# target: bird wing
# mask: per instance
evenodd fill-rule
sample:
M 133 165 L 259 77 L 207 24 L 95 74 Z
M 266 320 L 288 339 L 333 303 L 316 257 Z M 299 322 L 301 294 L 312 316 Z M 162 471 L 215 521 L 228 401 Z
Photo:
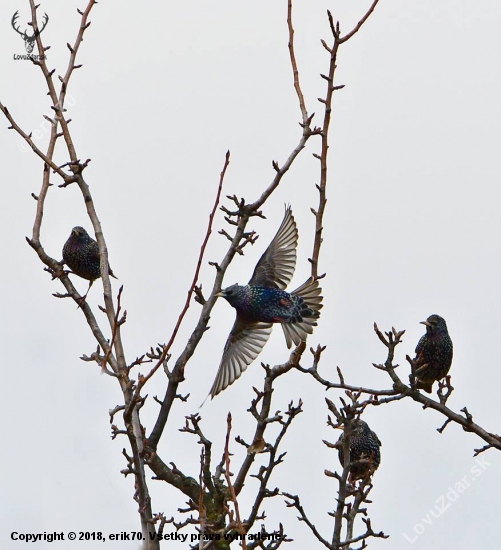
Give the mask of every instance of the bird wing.
M 98 243 L 93 239 L 90 239 L 90 241 L 87 248 L 87 253 L 90 261 L 97 262 L 99 265 L 100 259 L 100 255 Z
M 284 218 L 274 238 L 260 259 L 249 282 L 250 285 L 277 288 L 284 290 L 291 280 L 294 272 L 296 261 L 296 250 L 298 238 L 298 231 L 296 225 L 290 206 L 286 208 Z
M 427 340 L 426 335 L 423 335 L 420 339 L 415 349 L 416 357 L 420 355 L 423 350 L 424 349 L 426 340 Z
M 98 243 L 92 239 L 92 243 L 89 247 L 89 256 L 91 260 L 91 261 L 96 262 L 100 265 L 100 257 L 101 259 Z M 114 274 L 108 262 L 108 270 L 109 276 L 118 279 Z
M 237 318 L 226 342 L 221 362 L 214 382 L 210 392 L 212 398 L 213 398 L 240 377 L 247 367 L 259 354 L 270 336 L 273 324 L 260 322 L 252 323 L 245 322 Z

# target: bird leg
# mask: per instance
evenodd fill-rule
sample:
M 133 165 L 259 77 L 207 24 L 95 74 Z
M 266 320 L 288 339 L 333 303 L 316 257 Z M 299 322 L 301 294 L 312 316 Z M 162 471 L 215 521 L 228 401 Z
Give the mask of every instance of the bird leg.
M 85 303 L 87 296 L 94 281 L 90 279 L 89 284 L 87 291 L 83 297 L 79 300 L 78 299 L 79 304 L 77 308 L 77 309 L 81 308 L 84 303 Z

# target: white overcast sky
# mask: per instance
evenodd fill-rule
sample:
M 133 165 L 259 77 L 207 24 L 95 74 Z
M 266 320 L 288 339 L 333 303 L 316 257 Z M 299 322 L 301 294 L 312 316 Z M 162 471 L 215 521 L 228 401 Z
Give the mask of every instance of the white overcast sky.
M 405 354 L 412 354 L 424 327 L 418 323 L 434 312 L 446 318 L 454 344 L 452 409 L 466 407 L 486 430 L 499 433 L 499 336 L 501 332 L 500 172 L 501 76 L 499 69 L 501 6 L 487 0 L 382 0 L 362 31 L 340 49 L 337 83 L 347 86 L 335 96 L 331 133 L 327 212 L 321 261 L 325 304 L 319 326 L 308 343 L 328 345 L 320 365 L 323 376 L 333 379 L 339 365 L 349 383 L 390 388 L 389 379 L 370 365 L 386 356 L 371 327 L 408 329 L 396 356 L 406 377 Z M 224 191 L 254 201 L 273 176 L 272 160 L 282 163 L 300 138 L 300 118 L 287 52 L 286 0 L 123 2 L 103 0 L 94 8 L 78 60 L 83 64 L 71 80 L 69 116 L 79 158 L 93 159 L 86 173 L 107 239 L 111 265 L 125 287 L 123 300 L 129 316 L 123 332 L 128 361 L 168 338 L 185 300 L 227 148 L 232 154 Z M 131 479 L 122 479 L 124 441 L 110 439 L 108 411 L 121 400 L 115 382 L 78 358 L 95 350 L 94 340 L 74 302 L 51 297 L 63 287 L 49 276 L 25 241 L 31 230 L 43 166 L 0 117 L 2 273 L 1 297 L 3 452 L 1 458 L 0 546 L 11 550 L 24 545 L 10 540 L 10 532 L 97 531 L 108 533 L 140 529 Z M 422 520 L 461 478 L 472 479 L 473 449 L 483 442 L 451 424 L 441 436 L 436 431 L 444 419 L 408 401 L 368 410 L 364 417 L 383 442 L 381 467 L 375 475 L 370 514 L 374 530 L 384 530 L 391 539 L 370 541 L 370 548 L 388 550 L 492 547 L 499 538 L 500 452 L 485 452 L 485 469 L 439 519 Z M 324 536 L 330 540 L 337 484 L 322 473 L 338 467 L 337 455 L 321 442 L 339 437 L 326 426 L 325 391 L 293 371 L 277 383 L 273 410 L 284 410 L 289 400 L 303 398 L 305 412 L 298 417 L 285 439 L 286 463 L 277 468 L 270 487 L 302 495 L 304 506 Z M 261 238 L 229 268 L 226 283 L 245 283 L 282 219 L 284 203 L 290 203 L 299 227 L 298 265 L 291 289 L 300 285 L 308 275 L 314 225 L 310 207 L 317 206 L 318 163 L 311 154 L 320 150 L 314 137 L 263 210 L 268 220 L 251 221 Z M 166 462 L 174 461 L 185 473 L 196 477 L 199 448 L 194 437 L 176 431 L 207 395 L 235 312 L 221 299 L 213 310 L 210 330 L 188 366 L 181 391 L 192 395 L 187 404 L 176 403 L 158 452 Z M 12 59 L 25 48 L 9 22 L 17 9 L 22 29 L 30 14 L 27 1 L 3 0 L 0 7 L 0 98 L 25 131 L 41 130 L 40 147 L 47 143 L 43 114 L 51 114 L 42 76 L 29 62 Z M 319 117 L 328 57 L 319 40 L 330 40 L 326 11 L 329 7 L 347 32 L 370 5 L 370 1 L 294 1 L 297 57 L 308 109 Z M 221 455 L 227 411 L 234 415 L 234 431 L 249 441 L 253 428 L 246 410 L 263 373 L 258 361 L 232 386 L 202 409 L 203 429 L 214 444 L 215 461 Z M 46 204 L 42 241 L 50 255 L 60 258 L 62 246 L 75 224 L 91 228 L 78 189 L 52 187 Z M 49 66 L 61 75 L 67 66 L 67 42 L 73 43 L 85 2 L 46 0 L 39 9 L 51 19 L 43 34 Z M 281 521 L 294 541 L 289 548 L 318 548 L 307 529 L 278 498 L 265 503 L 269 531 Z M 173 516 L 187 498 L 159 482 L 150 481 L 154 510 Z M 143 412 L 143 421 L 150 430 L 158 408 L 150 398 L 163 395 L 166 380 L 160 372 L 149 387 L 150 402 Z M 259 359 L 272 364 L 288 358 L 278 328 Z M 199 307 L 194 303 L 172 352 L 176 358 L 196 322 Z M 220 261 L 228 242 L 214 231 L 205 260 Z M 239 503 L 244 516 L 257 484 L 250 477 Z M 35 548 L 96 548 L 96 543 L 41 543 Z M 212 287 L 213 269 L 205 263 L 200 277 L 205 289 Z M 88 297 L 94 307 L 103 299 L 98 282 Z M 138 548 L 136 543 L 108 542 L 106 548 Z M 416 523 L 425 529 L 411 546 L 403 534 L 414 540 Z M 234 444 L 235 471 L 243 452 Z M 165 543 L 164 548 L 187 548 L 186 544 Z M 214 229 L 226 227 L 220 212 Z M 87 282 L 75 279 L 76 286 L 84 292 Z M 327 396 L 336 402 L 340 394 L 331 390 Z M 67 161 L 60 149 L 57 162 Z

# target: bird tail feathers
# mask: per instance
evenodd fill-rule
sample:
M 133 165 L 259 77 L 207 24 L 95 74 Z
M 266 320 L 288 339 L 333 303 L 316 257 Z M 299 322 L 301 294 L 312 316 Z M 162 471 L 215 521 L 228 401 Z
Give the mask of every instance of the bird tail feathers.
M 317 325 L 316 319 L 320 316 L 320 310 L 323 306 L 322 303 L 321 288 L 317 280 L 310 277 L 306 282 L 290 294 L 303 298 L 306 308 L 302 310 L 302 321 L 293 323 L 283 323 L 281 324 L 285 337 L 288 348 L 292 348 L 292 344 L 298 345 L 308 337 L 307 336 L 313 332 L 313 327 Z

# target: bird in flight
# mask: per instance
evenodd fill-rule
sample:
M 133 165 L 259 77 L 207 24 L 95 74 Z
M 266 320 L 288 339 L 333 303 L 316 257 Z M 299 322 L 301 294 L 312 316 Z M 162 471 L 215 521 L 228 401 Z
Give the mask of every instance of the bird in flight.
M 321 289 L 317 279 L 310 278 L 297 289 L 290 293 L 284 290 L 291 280 L 295 269 L 298 232 L 291 208 L 287 206 L 284 218 L 274 238 L 260 259 L 248 284 L 244 286 L 235 284 L 221 291 L 218 295 L 225 298 L 236 310 L 236 319 L 226 343 L 220 365 L 210 393 L 213 398 L 236 380 L 261 351 L 269 338 L 274 323 L 280 323 L 284 332 L 287 346 L 297 345 L 306 340 L 308 334 L 312 333 L 322 307 Z

